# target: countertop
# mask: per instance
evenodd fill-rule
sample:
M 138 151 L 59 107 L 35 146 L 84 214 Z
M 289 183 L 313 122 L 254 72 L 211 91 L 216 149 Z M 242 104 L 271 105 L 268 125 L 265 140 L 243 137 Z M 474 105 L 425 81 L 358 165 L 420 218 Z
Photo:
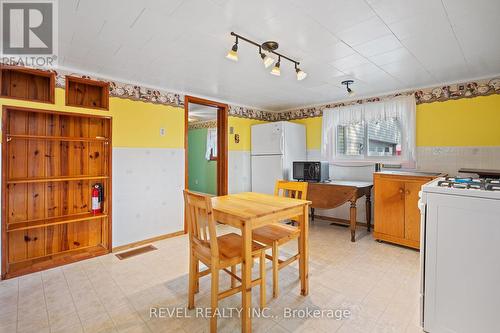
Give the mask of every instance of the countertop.
M 445 177 L 446 175 L 445 173 L 437 172 L 430 172 L 414 170 L 407 170 L 404 169 L 400 170 L 384 170 L 376 172 L 375 173 L 375 174 L 403 176 L 420 177 Z

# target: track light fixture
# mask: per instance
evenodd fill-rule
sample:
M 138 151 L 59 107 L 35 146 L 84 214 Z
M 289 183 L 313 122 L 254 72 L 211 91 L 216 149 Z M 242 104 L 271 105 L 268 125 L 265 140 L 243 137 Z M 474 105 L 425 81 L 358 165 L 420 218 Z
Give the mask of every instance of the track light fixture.
M 238 36 L 236 36 L 235 44 L 233 46 L 231 50 L 227 53 L 226 58 L 227 58 L 233 61 L 238 61 L 238 53 L 237 55 L 238 47 Z
M 278 56 L 278 60 L 275 65 L 272 69 L 270 73 L 276 76 L 280 76 L 281 72 L 280 66 L 281 64 L 281 57 L 293 63 L 295 68 L 297 80 L 300 81 L 306 78 L 307 74 L 299 68 L 299 62 L 277 52 L 276 51 L 279 45 L 276 41 L 269 41 L 259 44 L 233 32 L 232 31 L 230 35 L 235 36 L 236 40 L 232 48 L 228 53 L 226 57 L 231 60 L 236 61 L 238 60 L 238 56 L 237 52 L 238 48 L 238 43 L 239 39 L 240 39 L 259 48 L 259 54 L 262 60 L 265 67 L 266 68 L 270 67 L 275 61 L 271 56 L 262 51 Z
M 355 92 L 348 86 L 354 83 L 354 81 L 352 80 L 346 80 L 341 82 L 342 85 L 346 85 L 346 88 L 349 96 L 351 97 L 355 96 Z

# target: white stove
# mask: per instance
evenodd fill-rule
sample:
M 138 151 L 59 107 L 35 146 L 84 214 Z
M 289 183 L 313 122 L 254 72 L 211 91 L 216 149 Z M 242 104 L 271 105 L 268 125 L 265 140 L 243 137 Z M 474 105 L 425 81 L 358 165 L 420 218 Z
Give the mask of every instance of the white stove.
M 500 219 L 500 181 L 496 179 L 460 178 L 453 177 L 437 179 L 423 186 L 420 196 L 419 206 L 422 215 L 421 228 L 421 316 L 423 330 L 431 333 L 472 332 L 500 332 L 500 322 L 497 317 L 500 306 Z

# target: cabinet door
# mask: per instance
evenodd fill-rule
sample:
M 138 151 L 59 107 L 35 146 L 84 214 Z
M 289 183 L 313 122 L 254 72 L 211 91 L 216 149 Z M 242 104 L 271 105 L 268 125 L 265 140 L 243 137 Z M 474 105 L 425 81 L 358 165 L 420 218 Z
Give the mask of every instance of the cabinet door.
M 420 241 L 420 220 L 421 216 L 418 206 L 419 195 L 418 194 L 421 189 L 421 186 L 427 182 L 406 182 L 405 185 L 405 239 L 406 239 L 418 242 Z
M 402 238 L 404 237 L 405 200 L 404 195 L 405 182 L 390 179 L 378 178 L 375 183 L 375 230 L 376 232 Z

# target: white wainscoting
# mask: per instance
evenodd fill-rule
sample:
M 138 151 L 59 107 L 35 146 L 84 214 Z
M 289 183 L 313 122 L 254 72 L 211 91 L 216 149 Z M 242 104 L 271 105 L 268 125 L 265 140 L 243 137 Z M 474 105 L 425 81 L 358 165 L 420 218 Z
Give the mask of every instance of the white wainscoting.
M 184 206 L 182 192 L 184 188 L 184 149 L 146 148 L 113 148 L 113 247 L 119 246 L 165 234 L 176 232 L 182 230 L 184 226 L 183 217 L 183 210 Z

